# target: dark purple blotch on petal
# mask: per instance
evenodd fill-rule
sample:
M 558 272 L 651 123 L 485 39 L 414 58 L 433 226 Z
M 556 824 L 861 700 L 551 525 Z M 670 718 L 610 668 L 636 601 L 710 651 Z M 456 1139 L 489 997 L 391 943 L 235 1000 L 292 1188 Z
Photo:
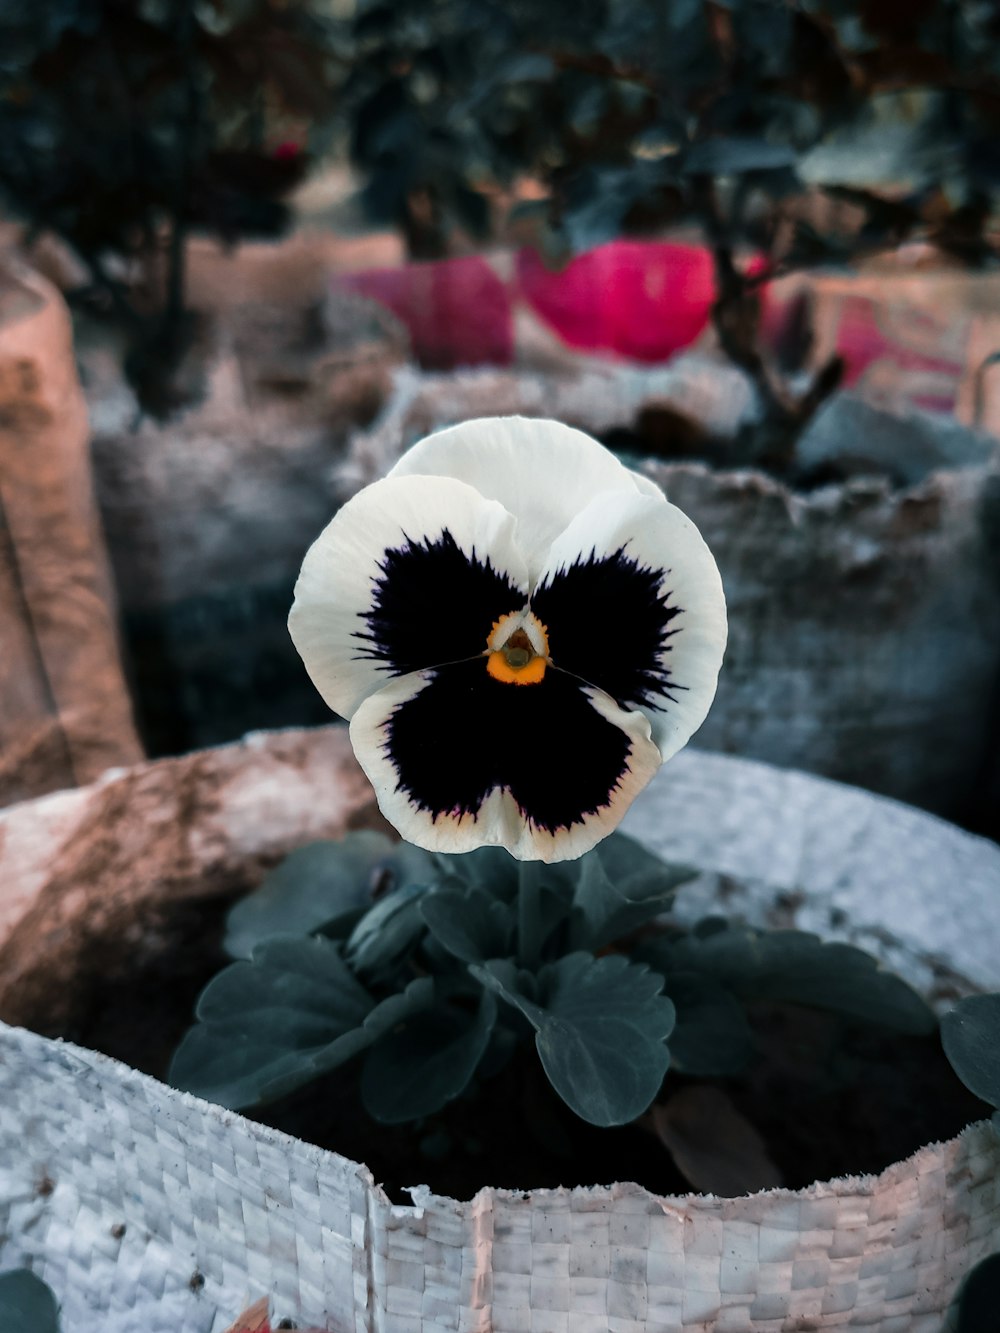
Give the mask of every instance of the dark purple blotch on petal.
M 399 787 L 429 816 L 475 814 L 492 790 L 505 787 L 534 827 L 552 833 L 567 829 L 607 806 L 629 767 L 631 739 L 596 711 L 577 679 L 550 667 L 540 683 L 521 687 L 492 679 L 482 659 L 443 668 L 412 698 L 397 706 L 387 724 L 384 750 L 395 768 Z
M 671 692 L 685 687 L 674 680 L 661 659 L 678 627 L 672 625 L 682 608 L 670 604 L 670 592 L 661 590 L 666 571 L 641 564 L 623 546 L 610 555 L 581 557 L 535 591 L 530 602 L 533 611 L 547 627 L 551 656 L 557 666 L 600 688 L 624 707 L 663 709 L 656 696 L 671 698 Z
M 362 615 L 367 627 L 354 635 L 359 641 L 358 656 L 378 660 L 389 673 L 397 675 L 462 660 L 483 652 L 494 621 L 524 605 L 525 596 L 501 573 L 494 568 L 488 556 L 483 560 L 465 554 L 447 529 L 437 539 L 406 540 L 404 545 L 386 550 L 380 562 L 380 575 L 374 584 L 371 610 Z

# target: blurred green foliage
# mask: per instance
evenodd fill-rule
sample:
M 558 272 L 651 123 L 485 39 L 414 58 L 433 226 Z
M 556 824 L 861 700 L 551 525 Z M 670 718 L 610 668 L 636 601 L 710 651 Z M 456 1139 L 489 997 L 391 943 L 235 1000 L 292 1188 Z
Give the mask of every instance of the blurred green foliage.
M 804 425 L 841 380 L 842 367 L 835 357 L 794 393 L 761 353 L 759 287 L 774 275 L 823 263 L 842 263 L 918 236 L 971 263 L 995 260 L 988 229 L 1000 179 L 1000 8 L 986 0 L 684 0 L 650 6 L 634 0 L 435 0 L 357 0 L 350 26 L 355 58 L 344 86 L 342 110 L 351 127 L 351 154 L 366 176 L 366 197 L 375 217 L 401 226 L 416 257 L 444 253 L 456 232 L 478 240 L 487 234 L 497 197 L 517 198 L 519 181 L 532 180 L 532 197 L 515 204 L 510 218 L 553 264 L 622 234 L 679 226 L 698 227 L 714 253 L 717 299 L 712 315 L 722 349 L 755 383 L 762 412 L 751 446 L 752 460 L 785 473 Z M 749 250 L 759 257 L 751 268 L 739 256 Z
M 457 236 L 488 238 L 509 201 L 520 231 L 554 263 L 618 235 L 680 225 L 699 227 L 715 253 L 718 296 L 714 320 L 725 351 L 754 378 L 781 444 L 838 382 L 838 366 L 826 366 L 814 384 L 794 398 L 766 371 L 758 351 L 756 292 L 777 271 L 852 258 L 918 234 L 971 262 L 993 260 L 988 226 L 1000 180 L 1000 8 L 990 0 L 674 0 L 654 6 L 635 0 L 106 0 L 4 0 L 0 5 L 0 193 L 34 229 L 53 229 L 74 247 L 124 319 L 139 320 L 136 364 L 169 361 L 183 337 L 183 239 L 188 227 L 206 228 L 225 239 L 278 232 L 287 217 L 281 200 L 315 153 L 341 143 L 363 175 L 365 199 L 373 219 L 401 228 L 414 258 L 444 255 Z M 166 313 L 152 329 L 110 256 L 142 263 L 166 252 L 155 300 Z M 294 126 L 304 153 L 273 153 L 275 119 Z M 751 274 L 738 259 L 742 246 L 766 257 Z M 800 207 L 807 191 L 833 201 L 828 210 Z
M 529 207 L 552 255 L 585 249 L 629 230 L 692 220 L 770 250 L 780 210 L 769 207 L 815 186 L 846 196 L 867 212 L 863 244 L 895 243 L 920 224 L 944 245 L 978 255 L 982 228 L 1000 179 L 1000 8 L 982 0 L 679 0 L 656 6 L 623 0 L 480 3 L 469 0 L 358 0 L 350 21 L 353 61 L 343 91 L 353 156 L 368 176 L 368 197 L 375 212 L 419 233 L 420 216 L 481 233 L 487 219 L 483 195 L 527 175 L 547 186 L 546 198 Z M 785 248 L 785 263 L 844 256 L 836 241 L 803 228 Z
M 282 197 L 303 174 L 307 155 L 288 146 L 276 155 L 273 126 L 321 121 L 329 105 L 330 24 L 308 3 L 249 0 L 6 0 L 0 7 L 0 194 L 8 208 L 35 232 L 50 230 L 68 242 L 131 333 L 131 369 L 145 407 L 165 409 L 170 365 L 182 355 L 189 330 L 183 311 L 184 241 L 190 227 L 202 227 L 230 242 L 245 234 L 278 234 L 289 218 Z

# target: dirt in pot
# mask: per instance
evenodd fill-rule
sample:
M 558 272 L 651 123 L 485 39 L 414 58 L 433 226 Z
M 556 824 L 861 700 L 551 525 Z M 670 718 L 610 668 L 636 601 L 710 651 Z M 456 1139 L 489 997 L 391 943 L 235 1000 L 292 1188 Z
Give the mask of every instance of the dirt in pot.
M 209 980 L 230 962 L 222 948 L 228 910 L 248 885 L 192 901 L 166 902 L 144 908 L 142 921 L 85 940 L 78 953 L 79 965 L 73 978 L 64 978 L 59 990 L 72 992 L 72 1005 L 49 1003 L 40 987 L 34 1004 L 12 1016 L 19 1024 L 106 1054 L 157 1078 L 165 1079 L 172 1055 L 191 1022 L 197 998 Z
M 578 1120 L 552 1090 L 531 1051 L 440 1114 L 416 1126 L 373 1125 L 362 1109 L 355 1076 L 343 1071 L 256 1116 L 264 1122 L 367 1164 L 395 1202 L 409 1201 L 405 1186 L 423 1182 L 440 1194 L 467 1200 L 486 1184 L 513 1190 L 635 1181 L 657 1194 L 690 1193 L 693 1185 L 658 1138 L 651 1116 L 621 1128 L 599 1129 Z M 800 1189 L 817 1180 L 879 1171 L 928 1143 L 950 1139 L 968 1124 L 989 1115 L 989 1109 L 957 1082 L 935 1037 L 902 1037 L 789 1007 L 772 1006 L 755 1017 L 763 1057 L 743 1078 L 711 1081 L 762 1138 L 767 1155 L 779 1173 L 767 1182 Z M 668 1075 L 661 1101 L 707 1082 Z
M 367 1165 L 395 1201 L 408 1201 L 406 1187 L 423 1182 L 440 1194 L 468 1199 L 486 1184 L 515 1190 L 635 1181 L 660 1194 L 691 1192 L 691 1185 L 657 1135 L 654 1116 L 621 1128 L 599 1129 L 578 1120 L 552 1091 L 530 1046 L 496 1075 L 481 1081 L 443 1112 L 416 1125 L 389 1126 L 372 1123 L 361 1108 L 356 1068 L 342 1069 L 289 1098 L 253 1114 L 254 1118 Z M 904 1037 L 793 1007 L 769 1005 L 752 1014 L 760 1058 L 741 1078 L 705 1081 L 669 1074 L 660 1100 L 666 1105 L 675 1093 L 707 1084 L 723 1091 L 737 1114 L 758 1132 L 784 1186 L 800 1189 L 815 1180 L 878 1171 L 927 1143 L 947 1139 L 990 1112 L 955 1079 L 935 1037 Z M 44 1030 L 113 1056 L 155 1077 L 164 1078 L 173 1051 L 190 1022 L 198 992 L 226 962 L 221 945 L 225 914 L 233 898 L 227 895 L 161 909 L 153 933 L 159 949 L 114 950 L 105 967 L 88 951 L 93 966 L 79 982 L 73 1020 L 57 1033 L 42 1022 Z
M 700 425 L 667 403 L 647 406 L 641 409 L 632 427 L 613 428 L 600 435 L 601 441 L 629 463 L 646 458 L 668 463 L 698 463 L 716 469 L 760 468 L 795 491 L 805 494 L 824 486 L 842 484 L 856 477 L 873 477 L 886 480 L 893 489 L 905 487 L 907 479 L 883 460 L 867 456 L 862 450 L 855 453 L 843 452 L 834 457 L 804 463 L 793 449 L 780 456 L 752 426 L 731 439 L 714 437 Z

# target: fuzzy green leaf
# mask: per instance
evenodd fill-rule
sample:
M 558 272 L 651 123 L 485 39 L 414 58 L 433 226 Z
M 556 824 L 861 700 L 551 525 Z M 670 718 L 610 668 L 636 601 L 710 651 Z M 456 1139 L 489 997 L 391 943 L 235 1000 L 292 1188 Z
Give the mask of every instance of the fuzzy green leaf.
M 594 852 L 624 897 L 633 897 L 637 886 L 650 879 L 655 879 L 665 871 L 673 870 L 662 859 L 635 839 L 616 830 L 599 844 Z
M 187 1032 L 172 1061 L 170 1080 L 176 1086 L 234 1109 L 262 1104 L 285 1095 L 354 1057 L 405 1017 L 432 1002 L 433 982 L 426 978 L 415 980 L 405 991 L 376 1004 L 343 961 L 339 945 L 321 938 L 271 941 L 257 947 L 251 961 L 235 963 L 213 979 L 200 998 L 197 1011 L 199 1022 Z
M 384 980 L 413 947 L 425 929 L 421 911 L 421 898 L 427 891 L 425 885 L 411 883 L 402 886 L 376 903 L 356 925 L 347 940 L 344 953 L 354 971 L 367 981 Z
M 509 951 L 514 925 L 513 913 L 507 905 L 479 889 L 465 894 L 450 889 L 425 894 L 420 904 L 421 917 L 436 940 L 450 953 L 463 962 L 480 962 L 486 959 L 505 955 Z
M 950 1312 L 943 1333 L 996 1333 L 1000 1306 L 1000 1253 L 994 1253 L 979 1262 L 964 1280 L 954 1310 Z
M 961 1000 L 941 1019 L 941 1037 L 945 1052 L 957 1075 L 973 1094 L 995 1107 L 1000 1108 L 1000 993 L 972 996 Z
M 256 890 L 237 903 L 229 913 L 224 948 L 233 958 L 249 958 L 255 946 L 266 939 L 281 936 L 302 936 L 320 932 L 336 936 L 341 923 L 345 933 L 364 910 L 371 906 L 373 890 L 389 891 L 412 882 L 426 882 L 432 870 L 428 854 L 408 844 L 391 842 L 385 835 L 367 830 L 349 833 L 341 841 L 321 841 L 299 848 L 278 865 Z
M 811 933 L 789 930 L 766 932 L 743 927 L 733 927 L 692 934 L 673 942 L 656 942 L 643 949 L 642 956 L 669 975 L 674 971 L 693 972 L 722 986 L 742 999 L 795 1003 L 838 1013 L 846 1017 L 879 1024 L 909 1034 L 927 1034 L 936 1028 L 936 1020 L 926 1001 L 901 979 L 881 969 L 876 959 L 850 945 L 824 942 Z
M 496 847 L 482 847 L 465 854 L 435 854 L 433 859 L 438 873 L 437 879 L 447 885 L 451 883 L 470 888 L 481 888 L 492 896 L 508 901 L 513 900 L 517 893 L 519 882 L 519 862 L 504 849 Z
M 607 852 L 602 848 L 582 859 L 573 897 L 574 919 L 571 938 L 574 946 L 597 950 L 634 930 L 668 910 L 678 887 L 698 873 L 690 868 L 668 866 L 631 840 L 621 837 Z
M 487 1049 L 496 1019 L 497 1007 L 493 993 L 483 991 L 477 1013 L 473 1014 L 440 1002 L 402 1022 L 375 1045 L 366 1058 L 361 1079 L 361 1096 L 366 1109 L 374 1119 L 391 1124 L 415 1120 L 433 1113 L 462 1093 L 467 1087 Z
M 694 145 L 687 153 L 684 163 L 684 170 L 690 174 L 729 175 L 775 169 L 794 165 L 797 155 L 794 147 L 749 136 L 720 136 L 706 139 Z
M 578 1116 L 592 1124 L 606 1126 L 626 1123 L 645 1111 L 658 1092 L 670 1061 L 666 1042 L 674 1023 L 674 1006 L 661 994 L 663 979 L 641 964 L 632 964 L 622 954 L 599 958 L 577 951 L 541 969 L 534 986 L 531 978 L 508 962 L 495 960 L 469 970 L 527 1018 L 535 1029 L 538 1054 L 554 1089 Z
M 60 1324 L 57 1304 L 54 1294 L 45 1282 L 27 1269 L 15 1269 L 0 1274 L 0 1328 L 7 1333 L 59 1333 Z
M 503 848 L 483 847 L 465 854 L 434 854 L 434 864 L 439 873 L 436 878 L 445 887 L 460 887 L 466 889 L 481 889 L 492 897 L 511 902 L 517 897 L 527 863 L 517 861 Z M 541 883 L 550 892 L 570 896 L 582 861 L 571 861 L 546 865 L 532 863 L 532 870 L 538 874 Z

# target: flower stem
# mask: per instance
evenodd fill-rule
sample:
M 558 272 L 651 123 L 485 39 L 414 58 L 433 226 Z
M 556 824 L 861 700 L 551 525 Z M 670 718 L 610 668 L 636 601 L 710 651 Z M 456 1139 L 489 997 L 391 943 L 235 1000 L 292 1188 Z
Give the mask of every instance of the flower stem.
M 540 959 L 541 930 L 540 907 L 541 882 L 539 865 L 533 862 L 521 862 L 519 868 L 518 909 L 518 952 L 521 965 L 533 971 L 537 969 Z

